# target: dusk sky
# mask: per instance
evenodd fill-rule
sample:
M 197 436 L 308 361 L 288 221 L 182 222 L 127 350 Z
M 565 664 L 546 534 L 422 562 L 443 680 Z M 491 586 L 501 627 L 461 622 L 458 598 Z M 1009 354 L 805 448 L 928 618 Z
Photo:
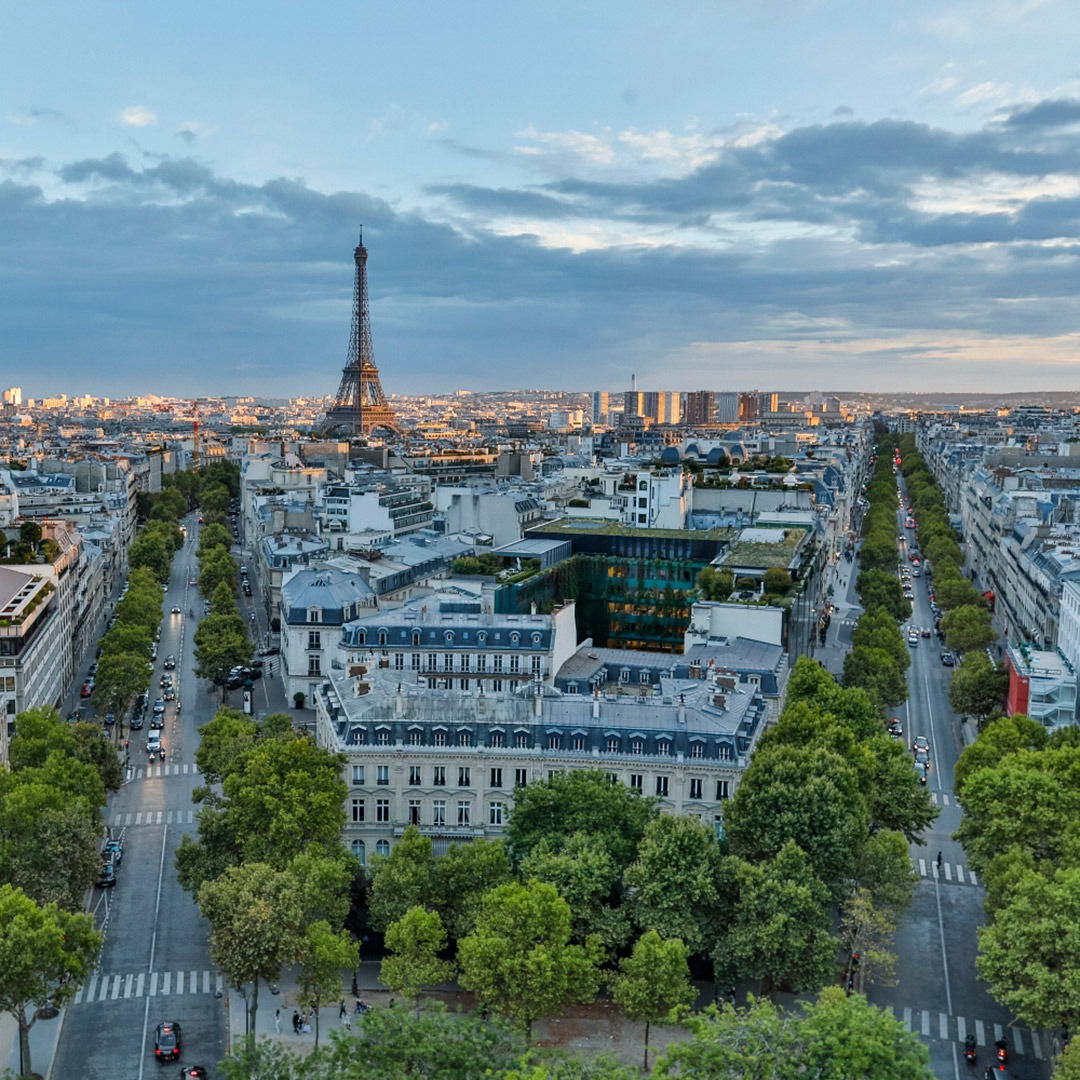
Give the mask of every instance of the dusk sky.
M 361 223 L 369 256 L 374 351 L 388 394 L 525 387 L 622 389 L 636 371 L 640 389 L 1025 390 L 1080 388 L 1080 6 L 1073 0 L 822 0 L 378 2 L 59 3 L 7 4 L 0 20 L 0 383 L 35 397 L 50 393 L 323 395 L 335 392 L 348 343 L 354 248 Z

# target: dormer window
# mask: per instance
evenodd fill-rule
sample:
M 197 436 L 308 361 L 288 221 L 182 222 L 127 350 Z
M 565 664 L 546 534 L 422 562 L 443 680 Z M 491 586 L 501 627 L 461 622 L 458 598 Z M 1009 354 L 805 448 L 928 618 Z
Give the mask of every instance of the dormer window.
M 477 635 L 477 640 L 480 645 L 485 644 L 487 639 L 487 635 L 486 631 L 480 630 Z
M 444 635 L 444 639 L 447 645 L 451 645 L 454 640 L 454 632 L 450 630 L 447 630 Z
M 307 611 L 307 623 L 321 623 L 321 608 L 309 608 Z
M 378 636 L 378 644 L 381 648 L 387 645 L 388 637 L 388 632 L 384 629 L 379 631 Z
M 366 645 L 366 630 L 361 629 L 357 633 L 357 644 L 361 646 Z
M 532 641 L 534 645 L 539 646 L 541 642 L 542 638 L 540 633 L 533 633 L 532 637 Z
M 419 646 L 421 642 L 421 631 L 418 629 L 413 629 L 412 634 L 412 646 Z
M 512 632 L 510 635 L 510 640 L 511 644 L 516 646 L 519 642 L 520 638 L 520 634 L 516 632 Z

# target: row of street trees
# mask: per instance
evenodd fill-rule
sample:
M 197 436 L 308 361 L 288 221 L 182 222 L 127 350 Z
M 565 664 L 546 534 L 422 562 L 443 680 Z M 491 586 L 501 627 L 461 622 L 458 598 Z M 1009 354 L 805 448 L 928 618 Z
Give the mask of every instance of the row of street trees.
M 227 699 L 227 676 L 231 669 L 251 663 L 253 643 L 239 611 L 237 600 L 239 566 L 231 554 L 231 536 L 228 527 L 214 520 L 201 529 L 198 549 L 200 594 L 209 602 L 209 613 L 200 622 L 194 634 L 196 674 L 222 686 L 223 701 Z

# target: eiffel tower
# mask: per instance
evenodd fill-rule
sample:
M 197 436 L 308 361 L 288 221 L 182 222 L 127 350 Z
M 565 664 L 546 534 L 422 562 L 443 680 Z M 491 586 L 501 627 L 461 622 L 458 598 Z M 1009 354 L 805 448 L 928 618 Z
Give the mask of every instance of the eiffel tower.
M 355 273 L 353 307 L 350 338 L 347 357 L 335 402 L 329 409 L 319 431 L 324 436 L 337 433 L 353 436 L 366 435 L 378 427 L 399 434 L 401 430 L 394 413 L 383 392 L 373 354 L 366 266 L 368 251 L 363 245 L 361 231 L 359 245 L 354 249 Z

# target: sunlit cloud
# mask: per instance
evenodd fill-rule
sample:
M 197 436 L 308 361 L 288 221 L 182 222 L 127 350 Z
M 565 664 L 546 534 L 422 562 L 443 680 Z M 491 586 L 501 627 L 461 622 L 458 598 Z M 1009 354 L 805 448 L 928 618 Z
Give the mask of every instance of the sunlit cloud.
M 117 118 L 120 123 L 125 126 L 140 128 L 155 125 L 158 120 L 157 114 L 145 106 L 139 105 L 130 105 L 121 110 Z

